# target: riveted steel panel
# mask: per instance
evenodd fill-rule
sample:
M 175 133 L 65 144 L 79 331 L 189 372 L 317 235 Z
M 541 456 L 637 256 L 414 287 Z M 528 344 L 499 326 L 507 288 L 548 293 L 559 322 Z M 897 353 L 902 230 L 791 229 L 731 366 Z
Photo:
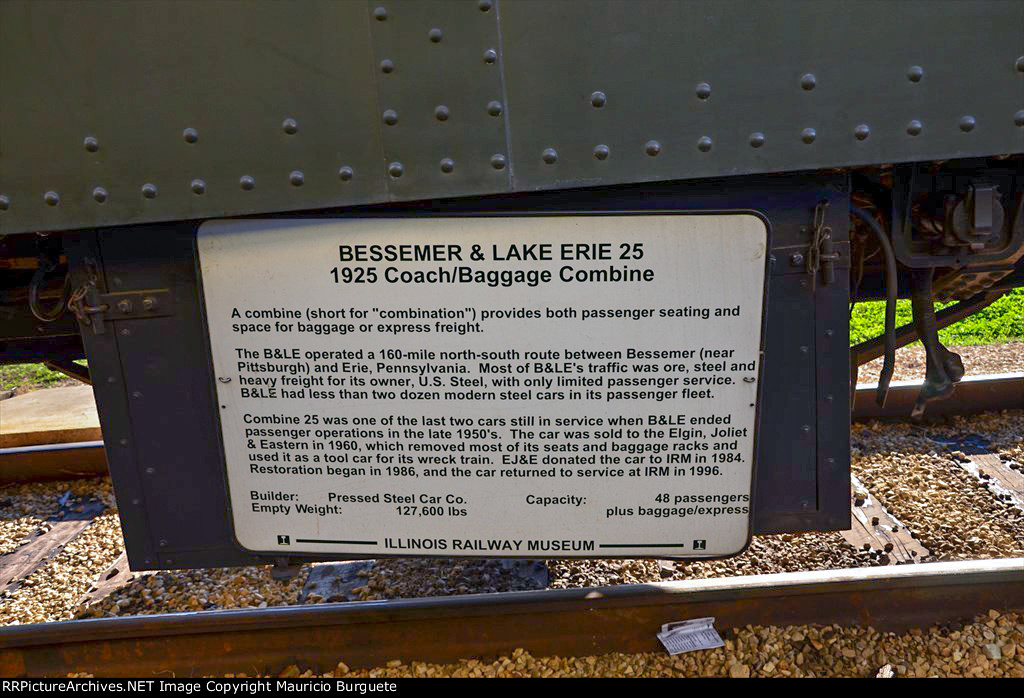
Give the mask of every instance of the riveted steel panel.
M 492 3 L 440 0 L 425 2 L 370 0 L 370 27 L 378 89 L 378 106 L 391 201 L 509 191 L 511 182 L 506 140 L 507 126 L 503 92 L 497 12 Z
M 1024 50 L 1024 2 L 911 2 L 819 0 L 808 2 L 752 2 L 745 0 L 656 3 L 610 0 L 543 3 L 502 1 L 500 11 L 517 187 L 534 189 L 792 170 L 1024 151 L 1024 128 L 1014 122 L 1024 105 L 1024 76 L 1016 65 Z M 907 132 L 914 120 L 922 125 L 917 136 Z M 553 163 L 542 154 L 553 149 L 559 157 Z M 599 146 L 607 148 L 607 158 L 594 157 Z
M 251 2 L 6 0 L 0 4 L 0 234 L 338 207 L 365 203 L 810 169 L 1024 152 L 1024 2 L 1016 0 L 803 1 L 628 0 L 537 2 L 514 0 L 417 0 Z M 389 175 L 393 162 L 402 165 L 401 177 Z M 440 106 L 448 108 L 447 122 L 434 115 Z
M 380 201 L 386 197 L 373 77 L 366 59 L 370 52 L 366 7 L 361 3 L 323 2 L 256 3 L 190 2 L 4 2 L 0 8 L 0 192 L 10 197 L 9 209 L 0 213 L 0 232 L 57 229 L 139 221 L 169 220 Z M 54 206 L 43 200 L 48 191 L 60 197 Z M 350 180 L 338 175 L 344 167 L 352 168 Z M 243 177 L 251 177 L 252 189 L 243 189 Z

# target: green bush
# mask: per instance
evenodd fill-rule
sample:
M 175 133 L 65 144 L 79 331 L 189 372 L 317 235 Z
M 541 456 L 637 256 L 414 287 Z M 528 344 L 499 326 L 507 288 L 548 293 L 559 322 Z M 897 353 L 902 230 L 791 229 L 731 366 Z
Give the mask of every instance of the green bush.
M 945 345 L 958 346 L 984 344 L 1024 340 L 1024 289 L 1015 289 L 981 311 L 940 331 L 940 339 Z M 850 337 L 851 345 L 879 336 L 884 330 L 884 320 L 885 302 L 862 302 L 855 306 L 850 318 Z M 899 300 L 897 304 L 896 323 L 897 328 L 912 321 L 910 300 Z M 938 311 L 955 303 L 935 304 Z

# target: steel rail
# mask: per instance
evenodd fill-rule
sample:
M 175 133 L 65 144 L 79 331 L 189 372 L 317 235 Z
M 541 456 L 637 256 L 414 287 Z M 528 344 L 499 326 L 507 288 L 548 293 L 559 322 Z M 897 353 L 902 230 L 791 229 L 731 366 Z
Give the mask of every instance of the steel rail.
M 108 472 L 103 440 L 5 448 L 0 449 L 0 485 L 15 482 L 80 478 L 104 475 Z
M 378 667 L 391 660 L 445 662 L 471 658 L 492 659 L 522 647 L 536 656 L 577 656 L 621 652 L 662 652 L 654 635 L 662 623 L 713 615 L 719 630 L 749 625 L 836 624 L 870 625 L 880 630 L 899 630 L 964 620 L 991 609 L 1024 609 L 1024 558 L 779 574 L 594 588 L 215 611 L 98 619 L 0 628 L 0 676 L 59 676 L 77 672 L 103 676 L 180 677 L 236 673 L 273 675 L 289 664 L 329 672 L 342 660 L 352 668 Z
M 925 417 L 964 415 L 1009 409 L 1024 409 L 1024 373 L 968 376 L 956 385 L 955 392 L 948 398 L 928 403 Z M 882 408 L 872 400 L 877 386 L 873 384 L 858 385 L 855 393 L 852 415 L 853 421 L 863 421 L 869 419 L 908 419 L 923 384 L 917 381 L 891 382 L 886 403 Z

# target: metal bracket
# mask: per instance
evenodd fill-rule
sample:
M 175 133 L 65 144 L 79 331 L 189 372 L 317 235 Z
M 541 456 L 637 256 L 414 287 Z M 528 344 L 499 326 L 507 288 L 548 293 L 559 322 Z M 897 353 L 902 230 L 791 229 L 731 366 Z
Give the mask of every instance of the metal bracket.
M 94 334 L 103 334 L 105 330 L 104 321 L 144 319 L 174 315 L 173 297 L 168 289 L 151 289 L 99 294 L 94 282 L 90 281 L 73 293 L 68 305 L 82 324 L 91 326 Z

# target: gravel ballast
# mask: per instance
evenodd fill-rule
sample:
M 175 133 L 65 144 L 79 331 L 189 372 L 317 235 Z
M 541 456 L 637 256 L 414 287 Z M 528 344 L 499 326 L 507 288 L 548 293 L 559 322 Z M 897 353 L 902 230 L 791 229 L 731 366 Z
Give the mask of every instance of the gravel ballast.
M 903 633 L 881 633 L 867 626 L 749 626 L 724 633 L 726 647 L 669 656 L 665 653 L 627 654 L 615 653 L 598 656 L 570 657 L 535 657 L 521 649 L 490 663 L 471 658 L 454 664 L 405 663 L 395 659 L 383 667 L 366 670 L 352 670 L 342 661 L 327 677 L 366 678 L 441 677 L 909 677 L 1024 677 L 1024 614 L 990 611 L 967 624 L 956 623 Z M 279 674 L 283 677 L 312 677 L 318 674 L 292 665 Z
M 232 608 L 250 608 L 298 604 L 309 567 L 289 581 L 272 579 L 269 567 L 164 571 L 141 577 L 94 605 L 79 607 L 79 601 L 95 580 L 124 550 L 108 479 L 16 485 L 0 489 L 0 501 L 7 502 L 0 515 L 0 542 L 7 553 L 59 511 L 58 501 L 69 491 L 74 499 L 97 498 L 111 507 L 51 561 L 0 600 L 0 624 L 54 621 L 75 618 Z M 1024 512 L 997 498 L 953 457 L 955 439 L 980 435 L 991 444 L 991 451 L 1018 463 L 1023 460 L 1024 412 L 1016 411 L 945 420 L 938 424 L 923 425 L 867 423 L 852 426 L 853 472 L 882 504 L 914 533 L 937 561 L 1024 556 Z M 879 558 L 849 545 L 839 532 L 756 536 L 745 553 L 725 560 L 683 563 L 648 560 L 548 560 L 549 587 L 566 588 L 880 565 Z M 360 574 L 366 580 L 354 598 L 375 599 L 508 591 L 541 587 L 527 575 L 509 575 L 496 560 L 410 558 L 377 561 Z M 324 602 L 323 598 L 313 593 L 306 602 Z
M 1024 368 L 1024 342 L 1010 342 L 999 344 L 949 347 L 950 350 L 960 355 L 963 361 L 966 375 L 970 376 L 1022 372 Z M 910 345 L 897 350 L 893 381 L 920 381 L 924 379 L 926 364 L 924 348 L 920 345 Z M 858 382 L 862 384 L 877 382 L 883 363 L 884 358 L 878 358 L 861 366 L 858 375 Z

